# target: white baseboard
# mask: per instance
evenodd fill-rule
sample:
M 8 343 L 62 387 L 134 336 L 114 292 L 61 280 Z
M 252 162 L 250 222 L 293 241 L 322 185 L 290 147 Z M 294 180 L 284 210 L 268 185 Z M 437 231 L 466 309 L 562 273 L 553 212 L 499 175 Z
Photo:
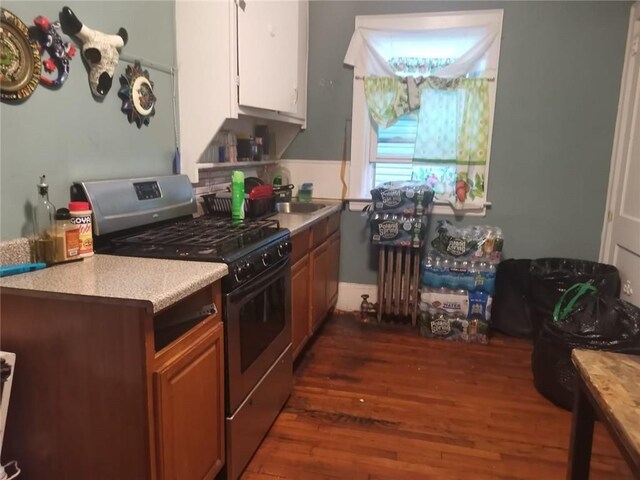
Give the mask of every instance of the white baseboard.
M 369 301 L 373 303 L 377 302 L 377 285 L 340 282 L 339 285 L 339 292 L 336 307 L 337 310 L 352 311 L 359 311 L 362 300 L 361 295 L 365 294 L 369 295 Z

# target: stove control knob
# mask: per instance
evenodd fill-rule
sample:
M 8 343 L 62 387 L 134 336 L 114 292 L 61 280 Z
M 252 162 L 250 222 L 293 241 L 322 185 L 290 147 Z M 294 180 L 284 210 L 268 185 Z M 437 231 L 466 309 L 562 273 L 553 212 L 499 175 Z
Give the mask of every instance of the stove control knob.
M 247 261 L 244 264 L 243 271 L 244 269 L 245 274 L 245 278 L 247 278 L 252 275 L 255 271 L 255 266 L 254 264 Z
M 272 261 L 272 254 L 269 252 L 264 252 L 261 257 L 263 265 L 266 267 L 270 265 Z
M 292 248 L 291 243 L 287 241 L 283 243 L 277 246 L 277 252 L 279 256 L 279 257 L 283 257 L 286 255 L 291 252 Z
M 241 283 L 245 280 L 246 276 L 246 275 L 242 266 L 236 266 L 234 269 L 234 274 L 236 282 Z

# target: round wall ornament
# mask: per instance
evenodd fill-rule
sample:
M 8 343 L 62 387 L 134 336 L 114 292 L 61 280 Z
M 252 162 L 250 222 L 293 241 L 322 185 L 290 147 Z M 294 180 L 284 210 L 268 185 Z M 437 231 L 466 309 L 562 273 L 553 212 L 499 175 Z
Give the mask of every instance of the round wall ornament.
M 120 81 L 121 87 L 118 93 L 123 102 L 121 110 L 126 114 L 130 123 L 135 122 L 140 129 L 143 124 L 149 126 L 150 119 L 155 113 L 156 98 L 153 89 L 154 83 L 150 80 L 148 70 L 142 70 L 140 62 L 136 61 L 133 66 L 129 65 L 126 69 L 125 74 L 120 77 Z
M 19 101 L 27 99 L 39 84 L 41 71 L 41 56 L 36 42 L 31 38 L 27 27 L 21 20 L 8 10 L 0 7 L 0 95 L 2 100 Z

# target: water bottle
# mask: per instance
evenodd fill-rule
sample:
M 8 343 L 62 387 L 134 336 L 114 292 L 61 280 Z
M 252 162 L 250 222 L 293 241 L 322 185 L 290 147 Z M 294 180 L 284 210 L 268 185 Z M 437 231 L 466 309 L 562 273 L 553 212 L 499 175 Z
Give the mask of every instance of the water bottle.
M 450 289 L 457 290 L 460 284 L 461 276 L 460 271 L 460 262 L 454 258 L 451 262 L 449 274 L 448 278 L 449 278 L 448 284 Z
M 460 262 L 460 269 L 458 285 L 459 289 L 469 290 L 470 283 L 469 278 L 470 273 L 469 272 L 471 262 L 465 259 Z
M 422 265 L 422 271 L 421 282 L 423 286 L 428 287 L 432 287 L 431 281 L 432 281 L 431 277 L 433 276 L 433 260 L 431 256 L 427 256 L 425 260 L 423 260 Z
M 478 264 L 475 262 L 469 262 L 469 270 L 467 273 L 467 289 L 471 292 L 475 292 L 477 288 L 476 282 L 478 281 L 478 276 L 480 273 L 478 269 Z
M 446 256 L 441 262 L 441 272 L 442 282 L 441 287 L 442 293 L 448 293 L 448 291 L 451 287 L 450 283 L 451 281 L 450 274 L 451 262 Z
M 432 269 L 432 273 L 430 276 L 430 281 L 431 285 L 430 286 L 434 289 L 439 289 L 443 287 L 443 268 L 441 258 L 438 256 L 436 256 L 433 265 Z
M 492 295 L 495 293 L 496 268 L 496 267 L 493 263 L 489 263 L 486 272 L 484 276 L 485 277 L 484 282 L 484 290 L 487 294 Z
M 477 264 L 478 272 L 476 276 L 475 287 L 475 291 L 484 291 L 484 283 L 486 279 L 486 274 L 488 267 L 487 262 L 482 261 Z

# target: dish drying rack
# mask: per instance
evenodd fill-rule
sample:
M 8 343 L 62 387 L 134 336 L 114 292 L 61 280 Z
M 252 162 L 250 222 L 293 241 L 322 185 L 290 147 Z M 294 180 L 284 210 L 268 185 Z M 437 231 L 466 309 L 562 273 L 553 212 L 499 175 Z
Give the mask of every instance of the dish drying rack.
M 227 216 L 231 215 L 232 209 L 231 192 L 218 192 L 202 195 L 204 209 L 206 214 L 216 216 Z M 256 199 L 249 199 L 249 195 L 245 194 L 245 203 L 244 201 L 245 215 L 248 218 L 256 218 L 276 212 L 276 206 L 275 208 L 276 198 L 275 194 L 269 197 Z

